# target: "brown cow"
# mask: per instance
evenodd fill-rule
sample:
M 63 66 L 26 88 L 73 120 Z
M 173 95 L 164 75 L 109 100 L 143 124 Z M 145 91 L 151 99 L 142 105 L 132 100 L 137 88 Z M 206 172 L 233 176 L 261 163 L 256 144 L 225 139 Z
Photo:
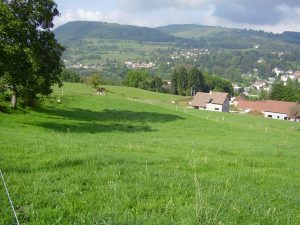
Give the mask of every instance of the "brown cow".
M 107 94 L 107 90 L 105 88 L 101 87 L 97 89 L 96 93 L 99 95 L 101 95 L 106 96 Z

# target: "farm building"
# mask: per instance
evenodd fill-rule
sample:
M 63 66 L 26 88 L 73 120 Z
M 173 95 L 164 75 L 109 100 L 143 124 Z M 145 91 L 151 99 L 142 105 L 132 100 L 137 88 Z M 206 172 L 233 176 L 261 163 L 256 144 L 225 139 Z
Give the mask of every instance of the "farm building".
M 276 101 L 272 100 L 258 101 L 254 101 L 242 100 L 240 99 L 235 102 L 235 106 L 240 110 L 246 112 L 253 110 L 259 111 L 264 114 L 265 117 L 276 119 L 287 120 L 291 120 L 291 108 L 297 104 L 293 102 Z
M 203 109 L 213 111 L 225 112 L 229 112 L 229 100 L 228 95 L 227 93 L 217 92 L 203 93 L 205 92 L 197 92 L 197 93 L 194 97 L 192 102 L 191 103 L 192 107 L 196 109 Z

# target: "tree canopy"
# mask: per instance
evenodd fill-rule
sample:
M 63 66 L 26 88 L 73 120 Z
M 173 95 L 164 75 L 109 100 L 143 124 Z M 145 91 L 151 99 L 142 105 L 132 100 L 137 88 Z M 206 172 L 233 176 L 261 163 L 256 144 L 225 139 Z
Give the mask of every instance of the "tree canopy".
M 291 108 L 291 113 L 290 111 L 291 117 L 292 118 L 296 120 L 299 120 L 300 118 L 300 103 L 297 103 L 296 105 Z
M 38 94 L 47 95 L 52 92 L 51 86 L 56 83 L 61 84 L 60 75 L 63 68 L 63 63 L 61 58 L 64 48 L 56 40 L 54 34 L 50 29 L 54 27 L 53 18 L 59 14 L 56 3 L 52 0 L 37 0 L 33 1 L 29 0 L 4 0 L 0 2 L 0 52 L 1 56 L 0 61 L 0 83 L 2 91 L 9 90 L 12 92 L 12 107 L 16 107 L 16 97 L 23 97 L 28 105 L 32 105 Z
M 63 70 L 60 76 L 62 81 L 69 82 L 77 83 L 80 82 L 80 77 L 78 73 L 74 70 L 68 69 L 64 69 L 66 70 Z
M 172 76 L 171 80 L 172 84 L 172 93 L 180 95 L 195 95 L 198 91 L 208 92 L 211 90 L 225 92 L 229 93 L 232 97 L 234 90 L 233 92 L 233 87 L 230 81 L 222 78 L 217 77 L 207 73 L 203 74 L 197 67 L 187 68 L 184 66 L 180 66 L 174 70 Z
M 204 78 L 201 71 L 196 67 L 189 68 L 183 67 L 185 66 L 181 66 L 177 68 L 173 71 L 173 72 L 171 80 L 172 84 L 172 90 L 173 94 L 186 95 L 193 95 L 198 91 L 203 91 L 204 89 Z
M 148 71 L 144 70 L 131 70 L 126 74 L 125 78 L 124 83 L 126 86 L 132 87 L 145 89 L 149 89 L 151 85 L 150 75 Z
M 296 102 L 296 101 L 300 102 L 300 83 L 297 81 L 288 80 L 287 84 L 285 85 L 281 82 L 275 83 L 272 85 L 272 89 L 270 93 L 270 99 L 275 100 L 283 101 Z

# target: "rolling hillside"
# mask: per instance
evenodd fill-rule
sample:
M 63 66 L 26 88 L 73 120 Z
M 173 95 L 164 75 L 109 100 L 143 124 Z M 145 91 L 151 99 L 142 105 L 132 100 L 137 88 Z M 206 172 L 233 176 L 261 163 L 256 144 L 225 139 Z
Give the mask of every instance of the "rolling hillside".
M 177 40 L 177 38 L 173 36 L 159 30 L 151 28 L 126 25 L 122 25 L 110 23 L 98 22 L 74 21 L 75 22 L 70 22 L 59 27 L 54 31 L 57 39 L 63 44 L 67 44 L 70 42 L 82 39 L 89 39 L 93 38 L 100 39 L 108 39 L 129 40 L 151 42 L 173 42 Z
M 150 62 L 154 65 L 151 69 L 152 74 L 158 73 L 163 79 L 169 79 L 175 66 L 182 64 L 194 65 L 203 70 L 239 83 L 247 83 L 247 77 L 243 79 L 242 74 L 251 74 L 264 79 L 272 76 L 272 69 L 277 67 L 283 70 L 300 70 L 300 44 L 294 44 L 300 42 L 299 33 L 291 32 L 286 32 L 282 34 L 274 34 L 261 31 L 234 29 L 219 27 L 212 27 L 197 25 L 173 25 L 157 28 L 151 28 L 96 22 L 82 22 L 78 21 L 68 23 L 59 27 L 54 31 L 59 42 L 63 44 L 66 48 L 64 55 L 65 64 L 67 68 L 76 68 L 82 76 L 101 71 L 104 77 L 116 84 L 120 84 L 128 69 L 124 62 L 144 64 Z
M 206 26 L 191 24 L 177 24 L 179 25 L 173 24 L 175 25 L 170 25 L 159 27 L 156 28 L 166 33 L 172 34 L 172 35 L 185 38 L 195 38 L 206 37 L 209 35 L 217 34 L 223 32 L 231 30 L 232 29 L 227 28 L 210 26 Z
M 188 100 L 182 97 L 149 92 L 133 88 L 106 86 L 109 92 L 107 96 L 94 95 L 94 90 L 82 84 L 66 84 L 61 88 L 56 88 L 54 93 L 38 108 L 33 110 L 21 109 L 16 112 L 0 113 L 1 129 L 0 168 L 4 175 L 21 224 L 149 224 L 165 225 L 182 224 L 186 225 L 203 224 L 300 224 L 299 210 L 300 186 L 300 145 L 299 140 L 300 124 L 257 117 L 204 111 L 183 108 L 181 104 Z M 13 218 L 3 186 L 0 183 L 0 224 L 13 224 Z
M 191 24 L 183 25 L 170 25 L 162 27 L 154 28 L 141 27 L 128 25 L 123 25 L 112 23 L 99 22 L 77 21 L 70 22 L 59 27 L 54 31 L 57 39 L 62 43 L 68 45 L 72 45 L 72 42 L 78 42 L 79 40 L 90 39 L 104 39 L 127 40 L 146 42 L 159 42 L 166 43 L 171 42 L 176 43 L 180 46 L 185 47 L 212 47 L 234 49 L 239 49 L 252 48 L 254 45 L 259 44 L 267 49 L 270 48 L 270 41 L 274 48 L 287 49 L 292 49 L 292 44 L 300 45 L 300 33 L 294 32 L 285 32 L 281 34 L 276 34 L 259 31 L 250 30 L 208 26 L 196 25 Z
M 217 36 L 221 39 L 227 40 L 227 38 L 231 38 L 235 40 L 240 39 L 248 38 L 249 39 L 262 39 L 282 42 L 294 44 L 300 44 L 300 32 L 290 32 L 286 31 L 281 34 L 268 33 L 268 32 L 243 29 L 229 28 L 213 26 L 207 26 L 191 24 L 181 24 L 177 25 L 170 25 L 161 27 L 157 27 L 157 29 L 170 34 L 176 36 L 184 38 L 205 38 L 209 43 L 210 39 L 214 40 Z

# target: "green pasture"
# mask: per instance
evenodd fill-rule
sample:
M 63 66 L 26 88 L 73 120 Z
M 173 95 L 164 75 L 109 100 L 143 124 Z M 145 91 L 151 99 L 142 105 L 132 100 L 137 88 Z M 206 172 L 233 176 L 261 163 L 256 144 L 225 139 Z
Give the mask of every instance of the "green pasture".
M 132 88 L 107 86 L 108 96 L 98 96 L 93 89 L 82 84 L 66 84 L 61 88 L 55 88 L 55 92 L 38 107 L 34 109 L 21 108 L 15 112 L 8 110 L 4 113 L 0 111 L 0 168 L 4 175 L 21 224 L 93 224 L 130 225 L 147 224 L 151 225 L 176 224 L 189 225 L 198 224 L 263 225 L 288 224 L 293 225 L 300 224 L 300 124 L 257 117 L 195 110 L 181 107 L 190 100 L 182 97 L 145 91 Z M 0 183 L 0 225 L 14 224 L 13 216 L 2 183 Z M 1 101 L 2 105 L 8 103 Z
M 121 40 L 94 39 L 93 39 L 84 39 L 80 41 L 70 45 L 67 49 L 67 53 L 64 57 L 71 63 L 77 63 L 78 61 L 84 64 L 94 64 L 101 63 L 105 64 L 107 59 L 115 60 L 119 63 L 123 63 L 127 60 L 138 61 L 143 61 L 150 60 L 153 55 L 158 52 L 168 50 L 171 44 L 149 43 L 140 43 L 135 41 Z

